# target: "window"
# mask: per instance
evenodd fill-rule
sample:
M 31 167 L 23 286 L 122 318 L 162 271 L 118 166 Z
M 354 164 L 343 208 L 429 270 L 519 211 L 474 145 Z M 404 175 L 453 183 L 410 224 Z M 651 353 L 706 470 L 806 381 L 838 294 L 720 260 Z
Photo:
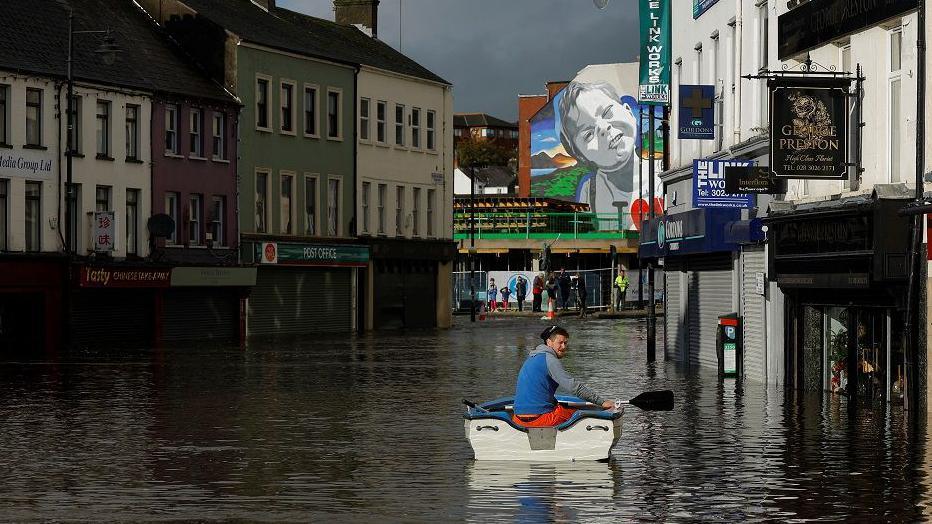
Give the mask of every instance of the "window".
M 81 138 L 81 109 L 82 99 L 79 95 L 72 96 L 72 106 L 70 111 L 71 121 L 69 124 L 71 126 L 69 136 L 70 144 L 68 144 L 70 152 L 74 154 L 81 154 L 82 149 Z
M 43 91 L 40 89 L 27 88 L 26 93 L 26 145 L 33 146 L 42 146 L 42 101 Z
M 219 111 L 213 113 L 213 130 L 212 153 L 214 160 L 226 160 L 225 134 L 226 132 L 225 119 L 225 114 Z
M 267 204 L 268 180 L 268 172 L 256 172 L 256 205 L 255 212 L 256 232 L 264 233 L 267 232 L 268 214 Z
M 402 186 L 396 186 L 396 207 L 395 220 L 396 230 L 395 232 L 396 236 L 404 236 L 404 206 L 405 188 Z
M 427 206 L 426 210 L 427 228 L 427 236 L 431 238 L 434 234 L 434 223 L 435 189 L 427 189 Z
M 103 100 L 98 100 L 96 105 L 97 109 L 96 114 L 96 128 L 97 158 L 110 158 L 110 116 L 111 102 Z
M 318 109 L 318 91 L 317 87 L 305 86 L 304 93 L 304 132 L 305 136 L 318 137 L 318 123 L 317 119 Z
M 280 233 L 290 235 L 294 233 L 293 229 L 292 212 L 293 208 L 292 204 L 293 200 L 293 176 L 282 174 L 281 177 L 280 213 Z
M 340 117 L 341 101 L 341 93 L 338 91 L 328 90 L 328 116 L 327 121 L 328 123 L 327 138 L 338 139 L 342 137 L 341 121 Z
M 384 184 L 379 184 L 378 187 L 377 203 L 378 221 L 378 234 L 385 234 L 385 203 L 387 186 Z
M 174 227 L 166 241 L 171 244 L 177 244 L 177 238 L 178 240 L 177 232 L 179 221 L 179 202 L 180 198 L 178 193 L 172 192 L 167 192 L 165 195 L 165 213 L 172 218 Z
M 270 130 L 269 120 L 270 120 L 268 99 L 269 93 L 269 78 L 257 78 L 256 83 L 256 128 L 263 130 Z
M 764 2 L 759 8 L 759 46 L 758 67 L 759 71 L 763 71 L 767 69 L 769 58 L 769 14 L 768 3 Z M 760 127 L 766 127 L 769 121 L 769 90 L 766 80 L 759 80 L 758 83 L 760 91 L 760 101 L 759 106 L 760 110 L 759 119 Z
M 414 148 L 420 148 L 420 130 L 421 126 L 420 121 L 421 110 L 418 108 L 412 108 L 411 115 L 411 146 Z
M 395 144 L 398 146 L 405 146 L 405 126 L 404 122 L 405 112 L 405 106 L 397 104 L 395 106 Z
M 210 239 L 213 243 L 213 245 L 222 246 L 225 244 L 224 239 L 224 226 L 225 200 L 225 196 L 212 196 L 212 210 L 210 218 Z
M 41 221 L 40 209 L 41 195 L 41 182 L 27 181 L 25 185 L 25 204 L 24 208 L 25 214 L 25 249 L 30 252 L 39 251 L 41 237 L 40 233 Z
M 305 202 L 305 212 L 304 216 L 305 230 L 305 234 L 309 236 L 313 236 L 317 235 L 317 204 L 318 200 L 317 177 L 305 177 L 305 184 L 304 194 Z
M 386 123 L 387 103 L 383 101 L 377 101 L 377 142 L 382 143 L 386 143 Z
M 165 111 L 165 128 L 166 130 L 165 141 L 166 152 L 172 154 L 179 154 L 178 131 L 178 106 L 174 105 L 167 105 Z
M 370 113 L 370 100 L 367 98 L 360 98 L 359 119 L 359 127 L 360 139 L 364 141 L 369 141 Z
M 199 158 L 203 156 L 203 142 L 202 138 L 203 134 L 202 130 L 203 124 L 203 110 L 196 108 L 191 108 L 190 113 L 189 140 L 189 148 L 190 156 Z
M 8 250 L 8 215 L 9 207 L 8 203 L 9 193 L 9 180 L 0 180 L 0 251 L 4 251 Z
M 421 188 L 413 188 L 412 193 L 412 236 L 419 236 L 419 204 L 421 192 Z
M 138 136 L 139 126 L 138 128 L 139 118 L 139 113 L 140 107 L 137 105 L 127 104 L 126 109 L 125 135 L 126 157 L 129 160 L 139 160 Z
M 110 186 L 96 186 L 95 211 L 102 212 L 111 211 L 111 193 L 112 191 Z
M 370 202 L 370 194 L 371 184 L 368 182 L 362 182 L 362 232 L 368 234 L 370 226 L 369 214 Z
M 202 205 L 202 199 L 201 195 L 194 194 L 189 196 L 188 221 L 188 239 L 190 245 L 201 245 L 201 227 Z
M 10 87 L 9 85 L 0 85 L 0 144 L 5 145 L 10 145 L 9 126 L 9 105 L 8 107 Z M 7 249 L 4 245 L 3 250 Z
M 282 81 L 280 85 L 280 101 L 281 111 L 280 122 L 281 132 L 288 134 L 294 134 L 294 84 Z
M 340 180 L 332 178 L 328 180 L 328 236 L 338 236 L 340 232 Z
M 433 151 L 436 149 L 435 136 L 435 123 L 436 113 L 433 111 L 427 111 L 426 134 L 426 143 L 427 149 Z
M 126 189 L 126 215 L 125 219 L 126 229 L 126 255 L 138 255 L 138 223 L 139 215 L 138 211 L 139 199 L 139 189 Z
M 889 33 L 889 62 L 888 85 L 888 110 L 889 126 L 888 131 L 889 141 L 889 182 L 896 182 L 901 181 L 901 146 L 902 136 L 900 123 L 904 121 L 904 116 L 902 112 L 902 95 L 901 90 L 902 80 L 902 28 L 898 27 Z

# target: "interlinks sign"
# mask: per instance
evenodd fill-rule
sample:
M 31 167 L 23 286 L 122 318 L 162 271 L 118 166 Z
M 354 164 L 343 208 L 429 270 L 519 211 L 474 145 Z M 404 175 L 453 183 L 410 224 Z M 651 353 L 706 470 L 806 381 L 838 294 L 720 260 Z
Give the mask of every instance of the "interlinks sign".
M 847 117 L 849 79 L 808 79 L 787 77 L 770 81 L 771 113 L 771 166 L 774 176 L 797 179 L 847 179 L 848 152 L 847 147 L 848 126 Z

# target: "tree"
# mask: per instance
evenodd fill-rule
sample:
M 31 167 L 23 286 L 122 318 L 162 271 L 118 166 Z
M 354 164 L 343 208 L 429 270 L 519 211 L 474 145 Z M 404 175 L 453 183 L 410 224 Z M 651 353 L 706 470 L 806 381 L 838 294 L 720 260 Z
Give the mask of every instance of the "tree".
M 493 141 L 489 140 L 478 140 L 474 138 L 467 138 L 458 143 L 457 148 L 457 154 L 458 164 L 462 167 L 466 168 L 496 166 L 507 166 L 514 156 L 514 152 L 508 148 L 499 145 Z

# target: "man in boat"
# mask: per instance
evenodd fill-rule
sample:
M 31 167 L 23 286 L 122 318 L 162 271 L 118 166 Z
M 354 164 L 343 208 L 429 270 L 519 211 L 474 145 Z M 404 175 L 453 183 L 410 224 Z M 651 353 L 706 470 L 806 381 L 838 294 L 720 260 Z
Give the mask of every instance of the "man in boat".
M 514 405 L 513 421 L 519 425 L 527 427 L 545 427 L 558 425 L 570 419 L 576 410 L 558 404 L 555 395 L 558 386 L 572 394 L 605 409 L 610 409 L 615 406 L 613 401 L 604 399 L 591 388 L 568 374 L 560 361 L 566 354 L 569 335 L 565 329 L 557 326 L 549 326 L 540 336 L 545 341 L 529 354 L 518 375 Z

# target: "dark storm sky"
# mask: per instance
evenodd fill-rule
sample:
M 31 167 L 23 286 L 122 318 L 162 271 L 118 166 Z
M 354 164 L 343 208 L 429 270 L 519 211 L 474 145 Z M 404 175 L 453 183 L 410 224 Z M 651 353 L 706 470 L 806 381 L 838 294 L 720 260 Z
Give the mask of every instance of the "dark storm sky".
M 544 83 L 549 80 L 568 80 L 588 64 L 634 61 L 638 50 L 637 0 L 611 0 L 605 10 L 596 9 L 591 0 L 382 0 L 379 15 L 379 37 L 394 47 L 399 49 L 399 20 L 402 36 L 400 47 L 404 53 L 454 84 L 455 108 L 456 112 L 484 112 L 512 121 L 517 118 L 517 95 L 544 93 Z M 333 12 L 330 0 L 276 0 L 279 6 L 332 20 Z M 404 15 L 399 18 L 399 1 Z

